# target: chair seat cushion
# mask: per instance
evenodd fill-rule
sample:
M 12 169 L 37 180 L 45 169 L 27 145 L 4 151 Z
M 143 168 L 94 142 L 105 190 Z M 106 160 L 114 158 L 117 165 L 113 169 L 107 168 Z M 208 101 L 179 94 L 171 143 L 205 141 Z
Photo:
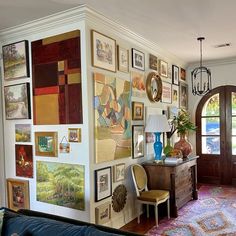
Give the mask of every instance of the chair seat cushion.
M 158 204 L 158 202 L 163 200 L 169 197 L 169 191 L 161 190 L 149 190 L 151 191 L 147 191 L 141 192 L 139 197 L 138 198 L 139 200 L 153 202 L 157 202 Z

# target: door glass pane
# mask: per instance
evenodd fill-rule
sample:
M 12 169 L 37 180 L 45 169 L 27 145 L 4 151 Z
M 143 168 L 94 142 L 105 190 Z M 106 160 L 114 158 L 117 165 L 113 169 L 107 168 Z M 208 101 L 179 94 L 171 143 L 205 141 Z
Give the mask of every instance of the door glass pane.
M 220 135 L 220 118 L 218 117 L 209 117 L 207 118 L 202 118 L 202 123 L 201 121 L 202 127 L 201 126 L 202 130 L 201 128 L 202 131 L 202 135 Z
M 232 137 L 232 154 L 235 155 L 236 155 L 236 137 Z
M 202 153 L 205 154 L 220 154 L 220 137 L 218 136 L 216 137 L 202 137 Z
M 204 105 L 203 109 L 202 110 L 202 116 L 219 116 L 220 112 L 219 105 L 219 94 L 216 94 L 214 95 L 208 99 Z
M 236 135 L 236 117 L 232 117 L 232 135 Z
M 232 99 L 232 115 L 236 115 L 236 93 L 234 92 L 232 92 L 232 97 L 231 95 Z

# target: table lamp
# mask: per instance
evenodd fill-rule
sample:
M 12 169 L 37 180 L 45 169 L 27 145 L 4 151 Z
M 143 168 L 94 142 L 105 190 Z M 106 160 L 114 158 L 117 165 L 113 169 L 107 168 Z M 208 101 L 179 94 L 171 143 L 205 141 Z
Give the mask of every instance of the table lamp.
M 160 136 L 162 132 L 166 132 L 170 131 L 170 127 L 167 119 L 165 115 L 161 115 L 153 114 L 154 115 L 149 115 L 146 125 L 145 132 L 150 132 L 155 134 L 154 150 L 155 154 L 155 161 L 161 161 L 162 151 L 163 147 L 161 142 L 160 140 Z

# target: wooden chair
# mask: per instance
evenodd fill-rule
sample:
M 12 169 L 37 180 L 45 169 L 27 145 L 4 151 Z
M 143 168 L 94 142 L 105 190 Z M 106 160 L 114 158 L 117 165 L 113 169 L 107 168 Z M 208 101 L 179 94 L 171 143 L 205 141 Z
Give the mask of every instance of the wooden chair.
M 158 205 L 162 203 L 167 201 L 167 208 L 168 220 L 170 217 L 170 212 L 169 191 L 163 190 L 148 190 L 147 185 L 147 176 L 145 170 L 142 166 L 138 164 L 135 164 L 131 166 L 131 168 L 132 176 L 137 196 L 137 200 L 140 205 L 139 207 L 138 205 L 138 223 L 140 223 L 140 209 L 142 205 L 142 204 L 146 204 L 147 210 L 147 216 L 149 219 L 149 205 L 154 205 L 155 211 L 155 217 L 157 227 L 158 225 Z

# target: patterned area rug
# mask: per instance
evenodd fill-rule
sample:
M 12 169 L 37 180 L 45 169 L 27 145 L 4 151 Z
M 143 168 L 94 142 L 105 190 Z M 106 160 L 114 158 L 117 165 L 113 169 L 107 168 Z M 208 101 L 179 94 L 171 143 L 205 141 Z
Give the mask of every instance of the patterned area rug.
M 154 227 L 145 235 L 152 236 L 208 236 L 206 235 L 215 236 L 236 236 L 236 188 L 223 186 L 218 187 L 207 185 L 209 186 L 204 186 L 200 187 L 198 200 L 194 201 L 190 201 L 186 206 L 182 207 L 179 211 L 179 216 L 176 218 L 166 219 L 162 219 L 159 223 L 158 227 Z

